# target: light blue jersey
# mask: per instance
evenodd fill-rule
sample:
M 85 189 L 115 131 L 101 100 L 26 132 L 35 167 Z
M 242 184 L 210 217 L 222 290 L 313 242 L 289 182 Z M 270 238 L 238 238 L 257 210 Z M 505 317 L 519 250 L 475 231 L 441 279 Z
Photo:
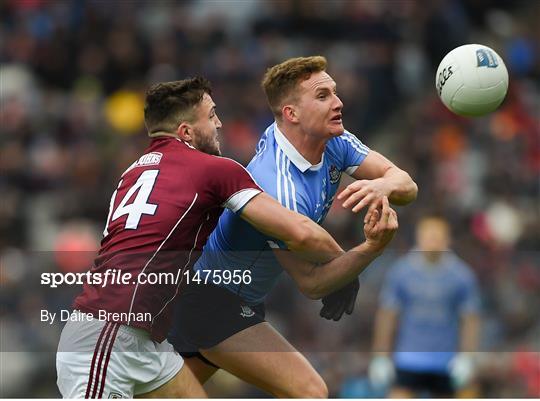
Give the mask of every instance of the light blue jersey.
M 436 265 L 429 265 L 420 251 L 411 251 L 394 265 L 388 275 L 381 293 L 381 307 L 398 311 L 398 326 L 394 350 L 394 360 L 397 368 L 415 372 L 447 373 L 449 362 L 459 348 L 459 340 L 460 318 L 466 313 L 477 313 L 479 308 L 479 298 L 475 277 L 467 265 L 452 252 L 445 252 Z
M 369 149 L 347 130 L 343 135 L 328 140 L 321 162 L 316 165 L 309 163 L 292 145 L 274 123 L 266 129 L 258 144 L 256 154 L 247 168 L 260 187 L 287 208 L 307 216 L 319 224 L 323 221 L 331 206 L 338 188 L 342 172 L 352 174 L 367 156 Z M 282 269 L 271 251 L 271 247 L 283 247 L 283 245 L 256 230 L 237 215 L 225 210 L 220 218 L 217 226 L 209 238 L 201 256 L 195 265 L 194 270 L 249 270 L 251 274 L 251 282 L 247 285 L 243 279 L 241 284 L 230 283 L 221 285 L 239 295 L 246 303 L 252 305 L 262 302 L 281 274 Z

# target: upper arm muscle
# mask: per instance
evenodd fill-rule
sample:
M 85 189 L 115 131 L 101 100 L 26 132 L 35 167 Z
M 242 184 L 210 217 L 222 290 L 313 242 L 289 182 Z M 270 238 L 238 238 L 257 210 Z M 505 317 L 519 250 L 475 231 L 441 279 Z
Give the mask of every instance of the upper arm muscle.
M 368 154 L 364 160 L 357 169 L 353 172 L 353 177 L 357 179 L 375 179 L 384 176 L 387 170 L 395 166 L 393 163 L 381 154 L 375 151 L 371 150 Z
M 265 193 L 260 193 L 248 202 L 241 212 L 241 217 L 256 228 L 259 231 L 269 236 L 280 240 L 286 242 L 292 239 L 294 235 L 295 222 L 300 216 L 284 207 L 275 200 Z

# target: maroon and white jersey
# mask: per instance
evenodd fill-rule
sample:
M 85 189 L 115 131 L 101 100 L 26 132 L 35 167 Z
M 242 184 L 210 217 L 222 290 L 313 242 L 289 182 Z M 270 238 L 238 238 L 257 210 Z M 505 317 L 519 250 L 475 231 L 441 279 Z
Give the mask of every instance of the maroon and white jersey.
M 194 262 L 216 224 L 224 207 L 238 211 L 261 190 L 244 167 L 231 159 L 209 155 L 201 152 L 173 137 L 161 137 L 153 140 L 143 155 L 124 172 L 117 189 L 112 196 L 109 213 L 99 253 L 91 270 L 93 278 L 101 275 L 102 279 L 84 284 L 82 293 L 75 299 L 74 308 L 93 314 L 95 318 L 103 318 L 148 330 L 154 340 L 161 342 L 166 336 L 170 326 L 172 308 L 185 272 Z M 108 269 L 110 274 L 106 283 L 103 275 Z

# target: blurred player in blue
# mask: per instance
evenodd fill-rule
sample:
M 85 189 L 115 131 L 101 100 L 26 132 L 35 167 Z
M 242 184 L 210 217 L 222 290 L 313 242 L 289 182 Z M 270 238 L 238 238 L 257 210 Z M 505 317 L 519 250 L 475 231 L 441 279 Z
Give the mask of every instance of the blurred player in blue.
M 364 206 L 368 209 L 364 222 L 365 242 L 345 254 L 338 246 L 336 255 L 315 256 L 311 259 L 327 263 L 316 265 L 299 259 L 286 252 L 284 244 L 252 228 L 230 213 L 224 212 L 193 270 L 202 277 L 220 277 L 205 284 L 193 282 L 179 299 L 175 324 L 170 339 L 203 384 L 220 367 L 278 397 L 328 397 L 325 383 L 308 361 L 285 340 L 264 318 L 264 299 L 285 269 L 305 295 L 313 299 L 323 298 L 322 317 L 338 321 L 344 313 L 352 313 L 358 289 L 358 274 L 382 252 L 397 228 L 397 216 L 388 203 L 406 204 L 415 199 L 417 188 L 411 177 L 377 152 L 370 150 L 344 128 L 342 120 L 343 105 L 336 92 L 336 84 L 326 71 L 326 58 L 318 56 L 288 60 L 269 69 L 261 82 L 276 120 L 263 134 L 254 157 L 247 168 L 261 187 L 284 206 L 307 216 L 318 223 L 323 221 L 335 198 L 342 172 L 346 173 L 357 179 L 338 196 L 344 206 L 358 213 Z M 236 270 L 246 274 L 236 280 L 220 279 L 234 276 Z
M 450 227 L 444 219 L 428 215 L 419 221 L 416 232 L 417 246 L 397 262 L 388 273 L 380 296 L 380 306 L 375 323 L 373 351 L 376 355 L 370 364 L 369 373 L 371 383 L 380 388 L 394 383 L 389 397 L 402 398 L 419 397 L 427 393 L 432 397 L 453 397 L 455 391 L 469 384 L 473 374 L 473 360 L 468 353 L 477 350 L 479 326 L 479 297 L 475 278 L 469 267 L 450 250 Z

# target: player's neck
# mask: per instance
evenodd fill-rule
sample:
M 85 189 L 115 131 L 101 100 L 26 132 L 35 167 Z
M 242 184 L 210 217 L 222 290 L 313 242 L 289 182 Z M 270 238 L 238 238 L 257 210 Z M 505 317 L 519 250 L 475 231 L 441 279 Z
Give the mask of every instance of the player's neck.
M 313 165 L 320 163 L 327 141 L 323 139 L 311 136 L 301 131 L 300 129 L 293 126 L 289 126 L 285 127 L 279 124 L 278 127 L 285 137 L 304 158 Z
M 163 131 L 156 131 L 158 132 L 153 132 L 148 134 L 150 138 L 165 137 L 169 137 L 178 138 L 178 136 L 177 134 Z
M 443 255 L 443 251 L 423 251 L 424 257 L 429 266 L 436 266 L 441 260 Z

